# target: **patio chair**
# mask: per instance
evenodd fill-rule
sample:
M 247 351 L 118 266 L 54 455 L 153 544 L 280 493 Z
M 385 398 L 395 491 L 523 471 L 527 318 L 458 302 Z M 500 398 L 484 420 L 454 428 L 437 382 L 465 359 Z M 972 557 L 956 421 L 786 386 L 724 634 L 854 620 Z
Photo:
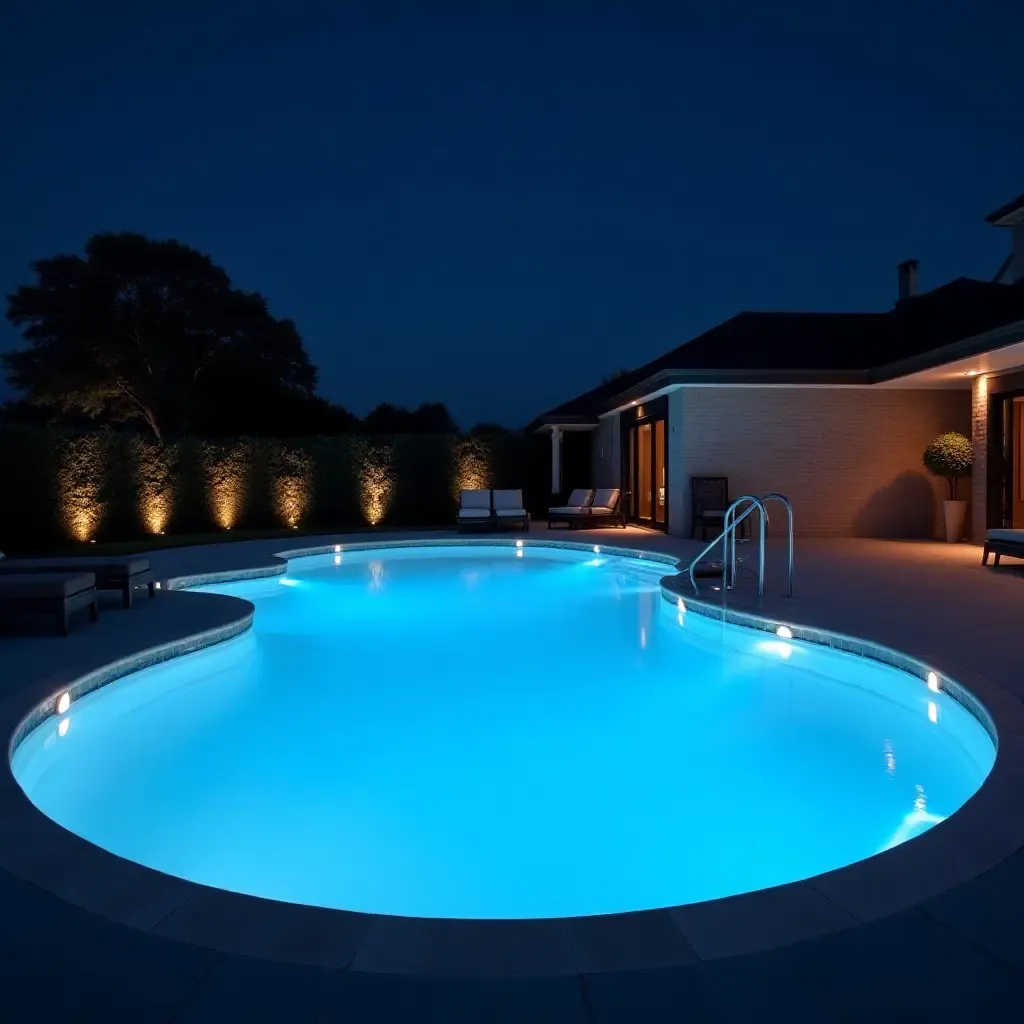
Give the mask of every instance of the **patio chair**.
M 562 522 L 571 526 L 571 520 L 582 513 L 593 503 L 594 491 L 590 489 L 578 488 L 571 491 L 566 505 L 548 508 L 548 528 L 550 529 L 553 523 Z
M 492 492 L 495 523 L 498 527 L 508 524 L 513 525 L 518 524 L 525 533 L 529 529 L 530 517 L 524 506 L 522 490 L 496 490 Z
M 0 563 L 0 575 L 12 573 L 71 573 L 88 572 L 94 574 L 96 590 L 116 590 L 121 592 L 125 609 L 131 607 L 133 592 L 137 588 L 146 587 L 151 598 L 155 596 L 155 583 L 148 558 L 86 557 L 66 559 L 3 559 Z
M 10 573 L 0 576 L 0 615 L 5 619 L 18 619 L 35 615 L 55 615 L 59 631 L 65 636 L 69 633 L 71 613 L 81 608 L 88 608 L 91 621 L 98 621 L 98 605 L 94 574 L 90 572 L 78 573 Z
M 1024 529 L 997 528 L 987 530 L 986 539 L 983 550 L 982 565 L 988 565 L 989 554 L 994 554 L 994 567 L 999 566 L 1002 555 L 1024 559 Z
M 730 503 L 727 477 L 691 477 L 692 531 L 691 536 L 696 539 L 698 526 L 701 530 L 701 539 L 707 540 L 707 528 L 712 525 L 719 533 L 724 527 L 724 518 Z
M 460 505 L 457 516 L 456 528 L 460 530 L 474 528 L 486 528 L 490 526 L 493 517 L 491 503 L 491 491 L 487 489 L 473 489 L 460 491 Z
M 617 488 L 596 489 L 592 504 L 573 520 L 576 526 L 583 525 L 590 527 L 597 527 L 605 525 L 615 525 L 625 528 L 626 524 L 625 504 L 621 489 Z

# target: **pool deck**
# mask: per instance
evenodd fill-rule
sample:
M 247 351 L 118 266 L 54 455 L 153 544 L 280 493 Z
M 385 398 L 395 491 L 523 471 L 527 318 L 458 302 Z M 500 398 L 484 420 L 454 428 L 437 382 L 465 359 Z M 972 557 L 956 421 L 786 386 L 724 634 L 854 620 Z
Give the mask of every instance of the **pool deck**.
M 731 606 L 782 621 L 859 637 L 904 652 L 969 688 L 989 708 L 999 733 L 999 755 L 991 778 L 960 812 L 922 837 L 868 861 L 792 886 L 671 910 L 559 922 L 508 922 L 484 934 L 488 922 L 414 922 L 271 904 L 273 914 L 250 912 L 255 900 L 197 887 L 124 862 L 63 831 L 28 805 L 7 769 L 0 780 L 0 968 L 8 1020 L 287 1021 L 745 1021 L 786 1017 L 789 1021 L 946 1020 L 1019 1020 L 1024 1013 L 1024 678 L 1020 632 L 1024 620 L 1024 562 L 1009 560 L 998 570 L 981 568 L 979 547 L 911 542 L 798 540 L 795 597 L 783 597 L 782 550 L 769 549 L 767 595 L 759 607 L 750 585 L 728 599 Z M 69 638 L 0 636 L 0 725 L 11 731 L 30 709 L 111 662 L 215 629 L 243 628 L 248 606 L 229 597 L 164 591 L 126 611 L 105 600 L 99 624 L 76 627 Z M 149 556 L 159 578 L 264 567 L 284 547 L 415 538 L 415 533 L 382 533 L 164 550 Z M 540 528 L 530 536 L 621 546 L 686 557 L 701 545 L 640 530 L 550 531 Z

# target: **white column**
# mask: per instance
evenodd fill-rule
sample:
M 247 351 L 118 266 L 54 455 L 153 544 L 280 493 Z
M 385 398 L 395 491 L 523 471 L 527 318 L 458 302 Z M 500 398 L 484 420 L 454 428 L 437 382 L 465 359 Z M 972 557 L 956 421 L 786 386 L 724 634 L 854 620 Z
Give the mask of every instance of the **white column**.
M 560 426 L 552 426 L 552 459 L 551 463 L 552 471 L 552 486 L 551 490 L 552 494 L 559 494 L 561 490 L 561 452 L 562 432 Z

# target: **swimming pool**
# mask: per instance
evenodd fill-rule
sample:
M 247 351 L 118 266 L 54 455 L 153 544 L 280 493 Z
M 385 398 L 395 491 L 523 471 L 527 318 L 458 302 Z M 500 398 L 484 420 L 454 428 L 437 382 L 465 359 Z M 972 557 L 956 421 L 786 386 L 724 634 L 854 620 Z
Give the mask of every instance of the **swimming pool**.
M 226 643 L 133 674 L 84 697 L 31 732 L 14 752 L 13 772 L 33 803 L 61 825 L 109 851 L 191 881 L 280 900 L 369 912 L 433 917 L 526 918 L 612 913 L 699 901 L 798 880 L 866 857 L 915 836 L 954 812 L 979 787 L 993 765 L 995 747 L 980 723 L 959 704 L 913 677 L 868 660 L 681 613 L 659 593 L 665 566 L 615 554 L 530 546 L 399 547 L 293 559 L 287 575 L 202 588 L 245 597 L 257 606 L 253 630 Z

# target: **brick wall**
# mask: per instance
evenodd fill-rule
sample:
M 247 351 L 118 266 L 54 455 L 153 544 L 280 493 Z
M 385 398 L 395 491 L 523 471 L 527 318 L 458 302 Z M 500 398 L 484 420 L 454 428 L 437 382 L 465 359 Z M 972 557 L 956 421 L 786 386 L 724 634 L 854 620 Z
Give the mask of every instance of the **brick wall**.
M 670 473 L 680 486 L 673 489 L 677 507 L 669 510 L 676 531 L 690 531 L 689 477 L 696 475 L 729 475 L 731 494 L 780 492 L 793 502 L 797 533 L 806 536 L 938 537 L 946 484 L 927 475 L 922 464 L 922 451 L 935 436 L 947 430 L 971 431 L 971 400 L 968 391 L 950 391 L 824 388 L 696 387 L 675 392 L 670 403 L 670 429 L 679 428 L 679 435 L 670 441 Z M 962 483 L 960 497 L 970 497 Z

